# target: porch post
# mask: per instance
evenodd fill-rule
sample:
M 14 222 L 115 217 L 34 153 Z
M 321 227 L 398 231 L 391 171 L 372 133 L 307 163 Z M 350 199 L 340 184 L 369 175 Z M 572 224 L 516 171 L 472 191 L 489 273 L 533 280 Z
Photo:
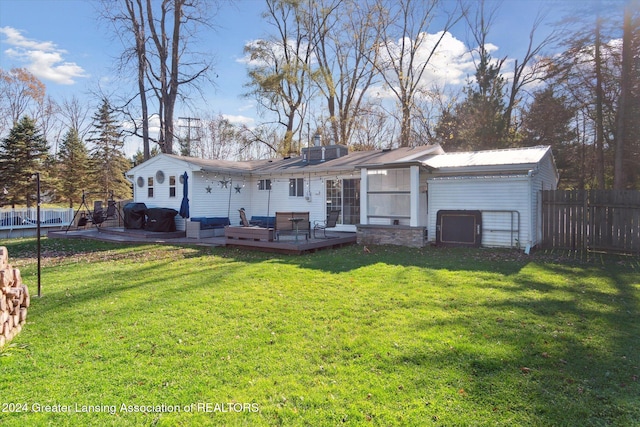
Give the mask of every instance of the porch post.
M 367 211 L 368 203 L 368 174 L 366 168 L 361 168 L 361 176 L 360 191 L 361 195 L 360 200 L 360 224 L 368 224 L 368 209 Z
M 410 227 L 417 227 L 419 224 L 419 192 L 420 186 L 419 167 L 414 165 L 415 166 L 410 166 Z

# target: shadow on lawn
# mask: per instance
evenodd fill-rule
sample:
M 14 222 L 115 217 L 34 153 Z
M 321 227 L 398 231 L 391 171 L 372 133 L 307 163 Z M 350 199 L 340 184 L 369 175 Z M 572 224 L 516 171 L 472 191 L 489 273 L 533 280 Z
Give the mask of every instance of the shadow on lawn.
M 334 274 L 347 272 L 363 267 L 379 263 L 398 266 L 443 270 L 486 271 L 508 275 L 516 273 L 532 259 L 517 250 L 491 249 L 444 248 L 427 247 L 423 248 L 410 248 L 395 246 L 382 246 L 368 247 L 366 252 L 362 246 L 353 245 L 341 249 L 329 250 L 297 257 L 281 258 L 281 262 L 299 265 L 304 268 L 316 269 Z
M 166 271 L 162 276 L 162 282 L 178 283 L 184 274 L 172 267 L 174 263 L 184 259 L 202 257 L 210 254 L 210 248 L 196 247 L 192 248 L 172 247 L 170 252 L 160 252 L 162 258 L 152 259 L 155 246 L 144 243 L 123 245 L 118 243 L 84 240 L 42 239 L 42 299 L 33 301 L 38 305 L 37 310 L 39 316 L 51 311 L 66 310 L 85 305 L 92 300 L 116 296 L 132 289 L 148 287 L 152 288 L 154 293 L 160 294 L 164 293 L 164 287 L 157 285 L 158 271 Z M 139 262 L 135 276 L 142 279 L 134 281 L 127 275 L 117 276 L 111 271 L 98 268 L 83 270 L 82 275 L 70 277 L 68 283 L 58 279 L 53 291 L 48 282 L 51 278 L 51 271 L 71 267 L 75 264 L 98 264 L 102 262 L 116 262 L 122 260 Z M 20 266 L 23 280 L 28 286 L 32 295 L 36 296 L 36 288 L 35 284 L 37 280 L 35 239 L 0 242 L 0 246 L 7 246 L 10 263 L 17 258 L 30 264 Z M 176 271 L 172 274 L 165 274 L 170 270 Z
M 377 264 L 422 268 L 433 274 L 443 270 L 498 274 L 506 278 L 505 283 L 480 281 L 472 286 L 495 287 L 505 294 L 500 298 L 469 302 L 468 311 L 456 309 L 447 323 L 434 325 L 428 321 L 418 321 L 416 331 L 437 327 L 444 331 L 459 330 L 464 335 L 473 335 L 472 341 L 443 347 L 436 351 L 425 349 L 405 349 L 390 366 L 416 365 L 428 367 L 439 366 L 444 370 L 457 369 L 460 379 L 467 380 L 468 390 L 463 391 L 465 398 L 472 399 L 490 415 L 500 411 L 515 413 L 534 424 L 545 425 L 640 425 L 640 403 L 636 400 L 640 392 L 640 302 L 638 298 L 638 259 L 618 256 L 578 256 L 540 251 L 528 256 L 518 251 L 489 249 L 437 248 L 412 249 L 383 246 L 370 247 L 367 253 L 360 245 L 298 257 L 278 257 L 279 262 L 335 274 L 345 273 Z M 509 347 L 508 354 L 497 356 L 487 349 L 497 343 Z M 473 305 L 493 314 L 480 319 Z
M 455 330 L 463 338 L 461 343 L 453 341 L 438 351 L 413 350 L 400 355 L 396 362 L 428 366 L 457 367 L 461 382 L 467 383 L 465 397 L 473 400 L 489 414 L 514 410 L 521 413 L 524 408 L 531 413 L 530 423 L 544 425 L 638 425 L 640 421 L 640 402 L 636 399 L 640 392 L 640 308 L 637 273 L 618 271 L 615 267 L 603 268 L 586 267 L 581 269 L 555 264 L 542 264 L 517 274 L 502 289 L 508 297 L 476 302 L 484 311 L 495 315 L 478 318 L 471 303 L 468 310 L 456 310 L 459 314 L 438 327 Z M 511 349 L 505 354 L 495 355 L 491 350 L 498 343 Z M 434 328 L 434 324 L 424 321 L 416 329 Z M 500 289 L 500 284 L 494 283 L 487 286 Z
M 504 282 L 478 282 L 472 286 L 496 288 L 502 295 L 498 298 L 469 301 L 450 311 L 451 316 L 436 323 L 425 318 L 416 320 L 415 330 L 456 331 L 447 342 L 429 343 L 421 348 L 399 348 L 388 368 L 394 370 L 406 365 L 454 371 L 459 380 L 450 383 L 455 406 L 455 399 L 470 399 L 485 415 L 508 413 L 516 414 L 516 418 L 530 411 L 532 424 L 547 425 L 628 425 L 640 423 L 640 409 L 636 398 L 640 393 L 640 310 L 636 277 L 631 270 L 614 266 L 562 265 L 510 250 L 373 247 L 366 253 L 360 245 L 300 256 L 286 256 L 218 248 L 191 248 L 181 251 L 179 247 L 158 262 L 140 265 L 133 283 L 126 277 L 114 277 L 113 273 L 88 270 L 74 279 L 82 284 L 53 292 L 44 291 L 46 297 L 38 303 L 37 314 L 41 319 L 54 314 L 64 318 L 64 310 L 80 307 L 95 299 L 108 298 L 137 288 L 153 290 L 155 301 L 174 299 L 180 286 L 209 286 L 211 282 L 184 283 L 180 270 L 171 267 L 181 259 L 213 255 L 225 258 L 223 267 L 207 274 L 207 280 L 214 280 L 217 274 L 232 274 L 247 263 L 258 264 L 266 260 L 336 274 L 348 272 L 379 263 L 396 266 L 422 268 L 427 274 L 442 270 L 500 274 L 507 278 Z M 62 251 L 82 259 L 83 254 L 105 253 L 120 248 L 122 244 L 74 242 Z M 7 243 L 10 257 L 30 254 L 31 248 L 21 243 L 12 247 Z M 133 251 L 125 251 L 121 257 L 144 256 L 144 245 L 126 245 L 135 247 Z M 174 273 L 161 275 L 164 283 L 158 283 L 154 270 L 164 268 Z M 429 378 L 415 379 L 417 386 L 429 387 Z M 447 425 L 446 414 L 438 414 L 434 407 L 434 415 Z M 128 307 L 117 308 L 124 316 Z M 456 342 L 457 335 L 464 336 L 464 341 Z M 451 291 L 443 288 L 443 294 Z

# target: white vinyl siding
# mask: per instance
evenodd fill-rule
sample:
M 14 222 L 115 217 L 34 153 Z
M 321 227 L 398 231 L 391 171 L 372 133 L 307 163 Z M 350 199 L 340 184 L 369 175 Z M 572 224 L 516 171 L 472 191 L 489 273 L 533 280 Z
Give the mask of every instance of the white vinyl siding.
M 477 210 L 482 211 L 483 230 L 482 245 L 489 247 L 506 247 L 517 246 L 524 248 L 530 239 L 529 225 L 530 221 L 529 202 L 529 177 L 524 176 L 516 177 L 476 177 L 454 178 L 435 178 L 428 181 L 429 188 L 428 195 L 429 240 L 434 242 L 438 210 Z M 511 229 L 519 229 L 519 235 L 512 236 Z M 518 239 L 517 243 L 512 244 L 512 239 Z M 519 224 L 515 223 L 519 214 Z M 512 227 L 512 218 L 516 218 Z M 513 215 L 508 211 L 516 211 Z
M 132 177 L 135 202 L 144 203 L 149 207 L 166 207 L 179 211 L 183 195 L 183 185 L 180 179 L 184 172 L 188 172 L 188 197 L 190 201 L 190 217 L 229 217 L 231 225 L 238 225 L 240 221 L 238 210 L 244 207 L 249 219 L 252 215 L 261 216 L 274 216 L 276 211 L 309 211 L 311 221 L 324 221 L 326 217 L 324 178 L 319 176 L 312 177 L 309 184 L 309 200 L 305 197 L 289 197 L 289 176 L 271 176 L 267 179 L 263 176 L 234 175 L 196 170 L 189 163 L 169 157 L 159 156 L 136 168 Z M 154 194 L 152 198 L 148 197 L 147 177 L 155 177 L 157 171 L 163 171 L 165 179 L 161 185 L 154 179 Z M 258 190 L 259 180 L 271 180 L 271 190 Z M 184 220 L 178 215 L 176 219 L 177 230 L 185 230 Z M 307 179 L 300 174 L 296 178 L 303 182 L 306 196 Z M 136 182 L 138 177 L 143 177 L 143 186 L 139 187 Z M 170 185 L 170 176 L 176 176 L 175 186 Z M 171 192 L 170 187 L 175 187 L 175 197 Z M 236 186 L 241 189 L 238 193 Z M 228 181 L 225 188 L 224 181 Z

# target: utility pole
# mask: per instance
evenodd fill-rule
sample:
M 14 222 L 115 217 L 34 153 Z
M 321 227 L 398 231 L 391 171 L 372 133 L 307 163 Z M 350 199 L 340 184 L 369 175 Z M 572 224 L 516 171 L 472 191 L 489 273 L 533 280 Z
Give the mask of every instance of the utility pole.
M 179 117 L 179 120 L 187 120 L 187 135 L 186 144 L 183 144 L 181 150 L 181 155 L 186 156 L 191 155 L 191 140 L 192 142 L 191 133 L 191 129 L 192 127 L 191 122 L 198 122 L 197 127 L 200 127 L 200 118 L 186 117 Z M 199 141 L 200 139 L 199 137 L 194 139 L 195 141 Z M 185 127 L 184 125 L 180 127 Z

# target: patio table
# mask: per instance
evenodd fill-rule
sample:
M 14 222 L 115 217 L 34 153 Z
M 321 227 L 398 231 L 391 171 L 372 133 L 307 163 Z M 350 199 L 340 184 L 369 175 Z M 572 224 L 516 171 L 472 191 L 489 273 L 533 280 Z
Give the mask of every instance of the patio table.
M 288 219 L 294 224 L 295 228 L 295 240 L 298 241 L 299 227 L 299 223 L 305 218 L 297 217 L 293 217 Z

